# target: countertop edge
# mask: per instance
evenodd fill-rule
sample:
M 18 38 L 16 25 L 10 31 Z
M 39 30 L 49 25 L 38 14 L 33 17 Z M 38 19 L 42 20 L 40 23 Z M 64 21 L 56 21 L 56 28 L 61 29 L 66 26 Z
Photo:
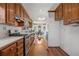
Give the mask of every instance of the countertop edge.
M 15 40 L 11 42 L 10 42 L 5 45 L 1 47 L 0 46 L 0 50 L 2 50 L 15 43 L 19 40 L 23 38 L 22 36 L 18 38 L 16 39 L 18 40 Z M 14 37 L 14 36 L 13 35 L 13 37 Z

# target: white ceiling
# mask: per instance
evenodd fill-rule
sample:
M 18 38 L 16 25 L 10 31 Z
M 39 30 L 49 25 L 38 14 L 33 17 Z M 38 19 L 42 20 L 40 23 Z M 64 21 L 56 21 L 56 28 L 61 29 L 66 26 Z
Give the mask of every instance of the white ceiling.
M 53 9 L 55 9 L 58 4 L 59 3 L 24 3 L 21 5 L 23 5 L 29 15 L 32 19 L 33 20 L 39 20 L 39 18 L 40 16 L 42 20 L 42 17 L 44 20 L 44 17 L 46 21 L 48 18 L 48 10 Z

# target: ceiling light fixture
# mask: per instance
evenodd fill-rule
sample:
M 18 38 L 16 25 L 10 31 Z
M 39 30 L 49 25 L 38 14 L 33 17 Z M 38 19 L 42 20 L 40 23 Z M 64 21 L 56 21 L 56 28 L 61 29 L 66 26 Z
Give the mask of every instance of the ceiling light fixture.
M 42 12 L 42 9 L 40 9 L 40 12 Z
M 38 20 L 45 20 L 47 18 L 43 17 L 39 17 Z

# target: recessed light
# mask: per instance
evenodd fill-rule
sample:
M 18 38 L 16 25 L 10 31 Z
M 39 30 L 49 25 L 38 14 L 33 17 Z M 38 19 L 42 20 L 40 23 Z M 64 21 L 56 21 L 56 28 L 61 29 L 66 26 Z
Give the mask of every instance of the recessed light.
M 42 12 L 42 9 L 40 9 L 40 12 Z

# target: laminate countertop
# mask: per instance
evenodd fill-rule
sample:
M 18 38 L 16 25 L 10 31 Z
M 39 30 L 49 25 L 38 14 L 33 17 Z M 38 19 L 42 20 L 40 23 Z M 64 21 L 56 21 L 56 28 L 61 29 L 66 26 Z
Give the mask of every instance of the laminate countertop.
M 22 39 L 24 37 L 22 36 L 10 36 L 12 37 L 0 38 L 0 49 L 1 49 L 6 46 L 15 42 L 18 40 Z

